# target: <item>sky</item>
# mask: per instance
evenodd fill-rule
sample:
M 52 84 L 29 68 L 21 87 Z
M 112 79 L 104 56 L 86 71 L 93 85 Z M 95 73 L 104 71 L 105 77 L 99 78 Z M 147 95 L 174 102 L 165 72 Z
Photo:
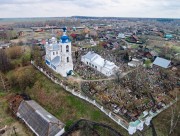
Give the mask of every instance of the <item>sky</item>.
M 81 16 L 88 16 L 111 17 L 138 17 L 161 18 L 180 18 L 180 0 L 0 0 L 0 18 L 4 18 L 27 17 L 61 17 L 76 16 L 74 15 Z

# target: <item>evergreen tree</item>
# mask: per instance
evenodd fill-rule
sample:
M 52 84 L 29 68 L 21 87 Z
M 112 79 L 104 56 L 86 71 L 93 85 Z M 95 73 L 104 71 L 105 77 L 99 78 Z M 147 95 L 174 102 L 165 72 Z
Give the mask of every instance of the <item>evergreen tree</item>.
M 124 60 L 129 61 L 129 55 L 127 51 L 123 58 Z

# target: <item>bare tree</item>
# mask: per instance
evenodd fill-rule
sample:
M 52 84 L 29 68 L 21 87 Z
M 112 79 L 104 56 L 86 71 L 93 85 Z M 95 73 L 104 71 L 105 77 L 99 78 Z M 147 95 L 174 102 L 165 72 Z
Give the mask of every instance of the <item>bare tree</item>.
M 1 49 L 0 52 L 0 71 L 4 72 L 8 71 L 11 67 L 11 65 L 8 57 L 5 51 Z
M 175 105 L 171 106 L 171 115 L 170 128 L 169 135 L 171 135 L 177 126 L 178 123 L 180 118 L 180 110 L 178 106 L 179 106 L 177 102 Z M 177 96 L 177 91 L 176 94 L 176 101 L 178 97 Z
M 1 87 L 4 91 L 8 91 L 10 89 L 10 85 L 8 80 L 4 75 L 4 74 L 0 72 L 0 89 Z

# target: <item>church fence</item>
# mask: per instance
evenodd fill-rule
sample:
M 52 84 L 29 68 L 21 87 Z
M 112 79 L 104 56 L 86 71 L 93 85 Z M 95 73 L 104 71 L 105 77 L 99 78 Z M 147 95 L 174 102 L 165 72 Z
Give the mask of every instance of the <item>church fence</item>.
M 102 111 L 104 113 L 110 118 L 118 124 L 120 125 L 127 130 L 128 130 L 128 126 L 127 128 L 128 125 L 124 125 L 124 124 L 120 122 L 124 122 L 124 121 L 116 117 L 118 115 L 114 116 L 110 110 L 106 109 L 94 100 L 80 93 L 80 90 L 79 92 L 75 92 L 74 89 L 71 89 L 67 86 L 62 84 L 64 83 L 60 82 L 56 81 L 58 80 L 53 79 L 53 77 L 48 74 L 47 73 L 47 72 L 38 66 L 35 65 L 33 61 L 31 61 L 31 64 L 34 66 L 45 75 L 55 83 L 59 85 L 68 92 L 69 92 L 75 96 L 76 96 L 92 104 Z
M 44 70 L 38 66 L 35 65 L 33 61 L 31 61 L 31 64 L 35 67 L 50 79 L 55 83 L 59 85 L 65 90 L 68 92 L 69 92 L 75 96 L 76 96 L 92 104 L 102 111 L 104 113 L 115 122 L 119 125 L 121 126 L 128 131 L 129 123 L 115 114 L 113 113 L 109 110 L 105 108 L 97 102 L 95 101 L 97 100 L 94 100 L 84 95 L 79 91 L 75 91 L 74 89 L 70 89 L 68 86 L 64 85 L 62 81 L 59 81 L 55 79 L 51 76 Z M 177 99 L 175 100 L 169 104 L 165 106 L 159 110 L 155 111 L 157 112 L 153 114 L 155 115 L 152 115 L 152 119 L 153 118 L 166 109 L 172 105 L 177 101 Z

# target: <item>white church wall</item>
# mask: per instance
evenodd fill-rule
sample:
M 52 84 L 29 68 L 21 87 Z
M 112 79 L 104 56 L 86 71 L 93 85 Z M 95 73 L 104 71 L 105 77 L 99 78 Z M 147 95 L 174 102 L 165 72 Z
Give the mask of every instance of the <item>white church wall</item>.
M 136 127 L 129 126 L 128 131 L 129 134 L 132 135 L 136 132 L 137 128 L 136 130 Z
M 138 124 L 137 129 L 141 131 L 142 131 L 144 127 L 142 126 L 144 126 L 144 122 L 142 121 Z

